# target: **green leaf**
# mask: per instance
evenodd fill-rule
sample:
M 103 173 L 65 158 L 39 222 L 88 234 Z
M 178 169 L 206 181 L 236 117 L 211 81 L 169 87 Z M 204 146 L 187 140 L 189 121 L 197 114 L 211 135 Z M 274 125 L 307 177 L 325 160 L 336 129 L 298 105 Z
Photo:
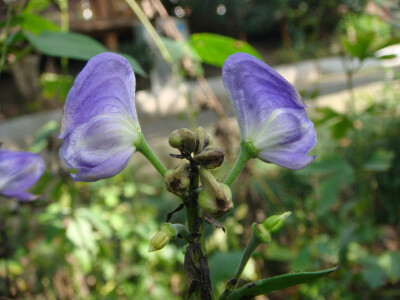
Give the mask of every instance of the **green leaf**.
M 21 29 L 29 33 L 38 34 L 44 31 L 61 32 L 61 29 L 54 23 L 45 18 L 41 17 L 41 16 L 29 13 L 21 13 L 13 18 L 11 21 L 11 26 L 15 26 L 17 25 L 21 26 Z
M 339 266 L 330 269 L 313 272 L 307 272 L 288 274 L 278 276 L 257 281 L 246 285 L 232 292 L 227 298 L 229 300 L 237 300 L 245 298 L 246 299 L 252 297 L 269 293 L 274 291 L 281 290 L 293 286 L 311 281 L 327 275 L 337 270 Z
M 94 39 L 88 36 L 71 32 L 59 32 L 43 31 L 38 35 L 34 35 L 29 33 L 25 33 L 26 37 L 33 46 L 40 52 L 49 56 L 62 57 L 86 61 L 98 54 L 109 51 L 106 47 Z M 146 76 L 145 72 L 137 61 L 132 57 L 126 54 L 118 53 L 125 57 L 130 63 L 134 71 L 142 76 Z
M 392 165 L 392 161 L 394 157 L 394 153 L 383 149 L 380 149 L 373 153 L 373 155 L 363 164 L 363 168 L 365 171 L 369 171 L 382 172 L 389 170 Z
M 387 54 L 389 55 L 376 56 L 377 59 L 386 60 L 387 58 L 387 60 L 396 58 L 398 56 L 395 54 Z
M 238 52 L 244 52 L 252 55 L 262 60 L 260 53 L 247 43 L 243 41 L 238 40 L 228 37 L 220 35 L 208 33 L 199 33 L 191 35 L 190 43 L 192 47 L 197 53 L 203 62 L 217 67 L 221 67 L 228 56 Z

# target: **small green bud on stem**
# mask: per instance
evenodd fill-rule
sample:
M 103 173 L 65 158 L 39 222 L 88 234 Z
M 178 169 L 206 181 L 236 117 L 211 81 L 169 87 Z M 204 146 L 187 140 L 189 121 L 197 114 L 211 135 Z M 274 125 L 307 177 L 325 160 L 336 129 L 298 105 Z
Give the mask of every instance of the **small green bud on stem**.
M 207 146 L 212 145 L 213 141 L 212 137 L 204 128 L 200 127 L 199 127 L 195 130 L 194 134 L 196 142 L 196 145 L 195 154 L 197 154 L 203 151 Z
M 164 180 L 166 184 L 167 190 L 176 195 L 181 196 L 185 194 L 188 190 L 190 183 L 189 173 L 190 171 L 190 163 L 186 163 L 181 165 L 174 169 L 167 170 L 164 176 Z
M 261 242 L 270 242 L 271 240 L 271 234 L 272 234 L 278 231 L 284 224 L 287 217 L 291 215 L 291 212 L 286 212 L 280 215 L 275 215 L 271 216 L 264 220 L 261 224 L 253 223 L 252 228 L 253 232 Z
M 163 248 L 167 245 L 169 241 L 178 237 L 179 238 L 187 239 L 187 241 L 190 237 L 190 234 L 188 230 L 184 225 L 180 224 L 165 223 L 161 226 L 161 230 L 154 235 L 151 240 L 150 243 L 148 252 L 153 252 L 159 250 Z
M 202 190 L 198 197 L 198 201 L 199 205 L 202 209 L 213 217 L 216 218 L 223 216 L 227 212 L 233 208 L 232 196 L 230 188 L 225 184 L 218 182 L 216 178 L 212 175 L 210 171 L 203 167 L 201 167 L 199 171 L 199 175 L 201 180 L 202 186 Z
M 185 128 L 183 128 L 173 131 L 169 137 L 169 143 L 171 147 L 175 148 L 180 150 L 182 154 L 189 154 L 195 151 L 196 147 L 196 143 L 195 134 L 191 131 L 190 130 Z
M 170 240 L 176 238 L 176 232 L 172 225 L 173 224 L 166 223 L 161 226 L 161 230 L 154 235 L 151 240 L 150 243 L 149 247 L 148 252 L 153 252 L 159 250 L 163 248 L 167 245 Z
M 223 150 L 213 146 L 207 146 L 205 149 L 198 154 L 193 157 L 194 161 L 208 169 L 213 169 L 218 167 L 222 165 L 224 158 L 225 154 Z

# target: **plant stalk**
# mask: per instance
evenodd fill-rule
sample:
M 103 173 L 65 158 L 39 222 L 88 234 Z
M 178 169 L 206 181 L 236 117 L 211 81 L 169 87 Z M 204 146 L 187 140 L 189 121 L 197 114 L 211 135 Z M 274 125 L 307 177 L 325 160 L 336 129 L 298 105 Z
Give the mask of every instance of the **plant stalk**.
M 191 160 L 191 170 L 189 194 L 189 198 L 185 203 L 188 227 L 190 232 L 193 237 L 186 250 L 184 268 L 187 275 L 192 281 L 189 288 L 189 298 L 192 299 L 210 300 L 214 299 L 210 273 L 203 229 L 203 220 L 200 208 L 197 201 L 198 195 L 197 190 L 199 185 L 198 168 L 196 164 Z
M 140 142 L 136 146 L 138 151 L 144 155 L 159 173 L 163 178 L 167 170 L 165 166 L 163 164 L 158 158 L 142 135 L 141 134 Z
M 241 142 L 240 147 L 240 152 L 236 160 L 235 164 L 226 178 L 225 177 L 224 183 L 228 185 L 229 186 L 232 184 L 246 164 L 251 158 L 253 158 L 257 157 L 258 152 L 250 143 L 246 142 Z
M 0 63 L 0 76 L 1 74 L 3 69 L 6 62 L 6 58 L 8 45 L 8 41 L 10 24 L 11 16 L 11 7 L 12 3 L 10 1 L 7 5 L 6 21 L 5 28 L 5 34 L 4 41 L 1 52 Z

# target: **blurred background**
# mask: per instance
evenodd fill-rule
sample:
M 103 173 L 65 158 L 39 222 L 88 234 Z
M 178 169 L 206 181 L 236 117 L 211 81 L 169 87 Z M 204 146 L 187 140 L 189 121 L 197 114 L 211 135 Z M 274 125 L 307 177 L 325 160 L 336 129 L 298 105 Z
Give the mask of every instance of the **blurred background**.
M 67 170 L 61 166 L 58 156 L 60 142 L 57 138 L 63 103 L 75 77 L 93 55 L 106 51 L 120 52 L 129 60 L 136 74 L 136 105 L 144 136 L 169 168 L 178 164 L 169 158 L 168 134 L 177 128 L 202 126 L 215 136 L 215 143 L 226 151 L 226 163 L 214 173 L 222 180 L 231 169 L 239 148 L 239 134 L 231 105 L 221 79 L 221 67 L 226 57 L 235 52 L 247 52 L 262 59 L 297 87 L 308 107 L 308 115 L 317 127 L 318 144 L 310 154 L 318 154 L 316 160 L 304 170 L 294 171 L 255 161 L 248 164 L 233 187 L 235 208 L 221 220 L 227 232 L 207 226 L 206 233 L 212 279 L 216 293 L 220 294 L 235 271 L 251 232 L 251 224 L 271 215 L 290 210 L 294 213 L 269 244 L 258 247 L 245 271 L 242 283 L 290 272 L 320 270 L 340 264 L 340 269 L 326 278 L 256 298 L 264 299 L 400 299 L 400 95 L 399 91 L 400 11 L 399 1 L 381 0 L 306 1 L 262 0 L 52 0 L 0 0 L 0 141 L 6 149 L 38 152 L 46 159 L 47 171 L 31 191 L 43 196 L 33 203 L 20 204 L 14 199 L 0 198 L 0 297 L 23 299 L 169 299 L 183 299 L 187 291 L 186 277 L 183 271 L 184 243 L 174 240 L 161 251 L 147 254 L 150 238 L 157 232 L 167 213 L 179 206 L 180 200 L 167 192 L 162 181 L 140 154 L 135 154 L 128 168 L 113 178 L 92 183 L 73 183 Z M 185 223 L 183 212 L 174 215 L 172 222 Z

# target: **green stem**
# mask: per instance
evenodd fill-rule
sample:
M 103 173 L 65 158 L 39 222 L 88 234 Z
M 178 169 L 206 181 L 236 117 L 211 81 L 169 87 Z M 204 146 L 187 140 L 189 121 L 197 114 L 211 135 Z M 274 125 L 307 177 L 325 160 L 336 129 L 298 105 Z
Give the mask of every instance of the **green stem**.
M 138 4 L 133 0 L 125 0 L 130 7 L 136 15 L 147 31 L 162 55 L 163 59 L 167 62 L 171 69 L 172 74 L 178 90 L 185 98 L 187 105 L 187 113 L 191 128 L 193 129 L 197 128 L 196 122 L 195 113 L 188 94 L 187 89 L 182 81 L 181 77 L 178 70 L 178 65 L 174 62 L 172 57 L 159 35 Z
M 229 294 L 235 289 L 244 269 L 248 262 L 251 256 L 255 249 L 259 246 L 261 242 L 255 234 L 253 233 L 249 242 L 247 245 L 238 268 L 235 275 L 228 284 L 226 289 L 219 299 L 220 300 L 226 299 Z
M 161 161 L 160 161 L 146 141 L 143 136 L 141 136 L 140 141 L 136 146 L 137 150 L 143 154 L 155 168 L 160 174 L 160 175 L 164 177 L 165 173 L 167 170 L 166 168 Z
M 235 164 L 228 175 L 224 181 L 224 183 L 230 186 L 239 174 L 246 164 L 251 158 L 256 158 L 258 153 L 258 152 L 250 142 L 241 142 L 240 147 L 240 152 L 235 163 Z
M 68 5 L 68 0 L 58 0 L 58 5 L 60 9 L 61 13 L 60 16 L 61 21 L 60 19 L 61 30 L 64 32 L 68 32 L 69 30 L 69 24 Z M 62 56 L 61 61 L 61 67 L 63 75 L 68 73 L 68 58 Z
M 5 32 L 4 41 L 1 53 L 0 64 L 0 75 L 4 67 L 6 61 L 6 57 L 8 45 L 8 40 L 10 24 L 11 16 L 11 3 L 10 1 L 7 5 L 6 21 L 5 28 Z
M 199 236 L 189 243 L 185 257 L 185 266 L 188 265 L 188 269 L 197 270 L 194 274 L 187 272 L 189 277 L 194 275 L 194 279 L 197 283 L 194 292 L 189 299 L 194 299 L 210 300 L 214 299 L 208 260 L 203 228 L 203 217 L 197 200 L 198 195 L 197 190 L 199 185 L 198 166 L 191 160 L 191 174 L 189 192 L 189 198 L 185 203 L 188 228 L 192 236 Z M 192 282 L 193 285 L 196 282 Z
M 170 64 L 172 64 L 172 58 L 166 47 L 158 34 L 151 23 L 135 0 L 125 0 L 126 2 L 130 7 L 136 15 L 147 31 L 155 43 L 164 59 L 166 61 Z

